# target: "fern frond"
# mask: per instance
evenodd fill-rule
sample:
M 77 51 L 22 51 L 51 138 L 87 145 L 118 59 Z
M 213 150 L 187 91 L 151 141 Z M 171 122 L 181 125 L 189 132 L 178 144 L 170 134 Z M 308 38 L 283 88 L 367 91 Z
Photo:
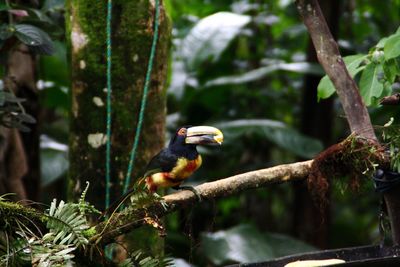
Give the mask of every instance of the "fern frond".
M 133 266 L 142 267 L 168 267 L 173 266 L 173 259 L 165 257 L 160 256 L 156 257 L 147 256 L 142 250 L 137 250 L 132 253 L 131 254 L 129 258 L 128 258 L 118 265 L 120 267 L 129 267 Z
M 51 243 L 44 243 L 40 240 L 36 240 L 31 244 L 32 250 L 32 259 L 31 261 L 33 266 L 67 266 L 72 264 L 72 260 L 75 256 L 71 253 L 77 248 L 73 245 L 63 245 Z
M 6 193 L 0 196 L 0 202 L 3 202 L 8 200 L 7 197 L 8 196 L 16 195 L 16 193 Z
M 78 208 L 81 214 L 84 215 L 88 213 L 101 214 L 101 212 L 92 205 L 85 200 L 87 192 L 89 188 L 90 184 L 87 180 L 86 182 L 86 186 L 82 193 L 80 198 L 78 204 L 70 204 L 73 205 L 77 205 Z
M 84 215 L 81 214 L 77 205 L 75 204 L 66 203 L 61 200 L 57 207 L 57 201 L 58 200 L 54 199 L 49 209 L 47 227 L 51 235 L 47 237 L 53 236 L 53 244 L 65 244 L 67 245 L 72 244 L 77 247 L 87 245 L 88 241 L 83 234 L 83 231 L 89 228 L 89 226 Z

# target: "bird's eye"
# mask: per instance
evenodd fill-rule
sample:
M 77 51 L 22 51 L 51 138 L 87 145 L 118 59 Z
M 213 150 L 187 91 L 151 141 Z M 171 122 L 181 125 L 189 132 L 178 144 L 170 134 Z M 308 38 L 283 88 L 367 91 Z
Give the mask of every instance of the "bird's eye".
M 185 136 L 187 131 L 186 132 L 186 128 L 183 128 L 179 129 L 179 130 L 177 134 L 183 136 Z

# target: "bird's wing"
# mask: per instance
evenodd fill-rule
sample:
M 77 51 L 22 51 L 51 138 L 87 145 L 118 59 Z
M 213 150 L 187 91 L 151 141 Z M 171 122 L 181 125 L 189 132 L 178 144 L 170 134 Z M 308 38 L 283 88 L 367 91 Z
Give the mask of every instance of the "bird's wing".
M 152 158 L 146 168 L 146 173 L 144 177 L 153 174 L 157 172 L 170 172 L 176 165 L 178 158 L 177 156 L 172 153 L 171 152 L 168 148 L 165 148 Z

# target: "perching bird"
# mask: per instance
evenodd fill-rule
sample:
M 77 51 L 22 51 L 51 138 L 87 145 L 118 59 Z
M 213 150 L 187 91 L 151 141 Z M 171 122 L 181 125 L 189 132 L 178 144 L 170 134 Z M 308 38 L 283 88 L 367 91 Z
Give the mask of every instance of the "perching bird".
M 202 159 L 197 150 L 197 145 L 220 145 L 223 141 L 223 134 L 219 129 L 209 126 L 199 126 L 189 127 L 180 127 L 171 139 L 169 145 L 152 158 L 146 168 L 145 174 L 142 179 L 150 193 L 154 193 L 159 187 L 163 188 L 186 189 L 191 190 L 199 198 L 194 188 L 187 186 L 181 186 L 181 184 L 197 170 L 202 165 Z M 134 187 L 118 199 L 109 209 L 113 211 L 133 193 L 138 189 Z

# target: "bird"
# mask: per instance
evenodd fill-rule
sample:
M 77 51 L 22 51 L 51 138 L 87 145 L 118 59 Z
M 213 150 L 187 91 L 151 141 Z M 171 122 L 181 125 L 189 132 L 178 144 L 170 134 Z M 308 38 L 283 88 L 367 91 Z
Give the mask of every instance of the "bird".
M 139 184 L 144 183 L 150 193 L 155 193 L 158 188 L 169 188 L 185 190 L 191 190 L 197 197 L 201 201 L 200 197 L 196 190 L 190 186 L 181 186 L 181 184 L 195 172 L 202 165 L 202 158 L 197 149 L 197 145 L 221 145 L 223 141 L 223 133 L 217 128 L 210 126 L 184 126 L 177 129 L 175 133 L 172 137 L 167 147 L 163 149 L 152 158 L 147 165 L 145 173 L 138 183 Z M 116 210 L 126 199 L 136 191 L 138 187 L 135 186 L 123 195 L 109 207 L 106 213 Z

